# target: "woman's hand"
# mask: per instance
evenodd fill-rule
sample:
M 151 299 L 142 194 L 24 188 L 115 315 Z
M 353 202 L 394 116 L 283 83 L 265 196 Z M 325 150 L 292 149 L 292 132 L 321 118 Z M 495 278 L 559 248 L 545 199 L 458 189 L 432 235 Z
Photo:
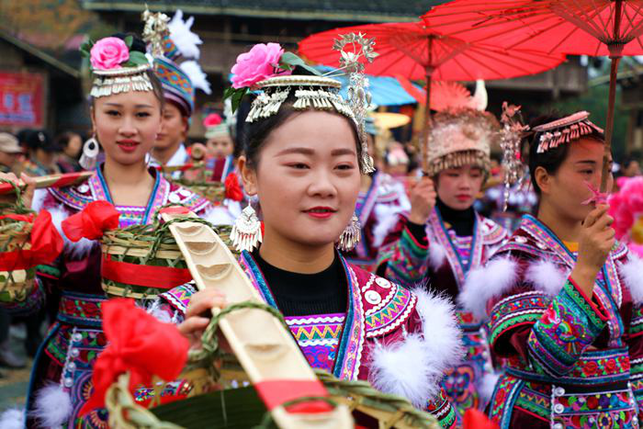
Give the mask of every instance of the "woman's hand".
M 434 187 L 433 181 L 427 177 L 422 177 L 416 185 L 411 188 L 409 192 L 409 197 L 411 204 L 411 210 L 408 220 L 416 224 L 423 225 L 427 222 L 436 203 L 437 194 Z
M 616 241 L 615 236 L 615 231 L 611 226 L 614 220 L 608 213 L 609 206 L 605 204 L 600 204 L 589 214 L 583 222 L 579 239 L 579 248 L 577 262 L 571 274 L 572 279 L 591 297 L 593 293 L 594 283 L 599 272 L 602 268 L 606 261 L 608 256 Z
M 224 294 L 216 289 L 211 288 L 197 292 L 191 297 L 186 314 L 185 321 L 178 326 L 179 331 L 190 341 L 190 349 L 197 349 L 201 348 L 201 338 L 211 319 L 211 310 L 215 308 L 222 309 L 226 307 L 227 303 Z
M 35 190 L 35 180 L 31 177 L 23 173 L 22 172 L 20 179 L 27 185 L 22 194 L 22 201 L 26 208 L 31 208 L 33 197 Z M 15 194 L 11 193 L 0 195 L 0 203 L 7 203 L 11 204 L 15 202 L 16 198 Z M 14 173 L 0 173 L 0 179 L 8 180 L 17 184 L 18 184 L 19 180 Z

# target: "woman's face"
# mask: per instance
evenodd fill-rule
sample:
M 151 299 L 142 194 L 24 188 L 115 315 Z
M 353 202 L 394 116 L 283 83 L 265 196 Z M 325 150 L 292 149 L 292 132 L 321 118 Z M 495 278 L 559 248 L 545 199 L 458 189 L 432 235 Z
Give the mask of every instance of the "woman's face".
M 74 158 L 78 157 L 82 148 L 82 141 L 79 135 L 74 134 L 70 137 L 67 145 L 64 151 L 69 157 Z
M 156 140 L 154 147 L 160 150 L 166 149 L 170 147 L 177 146 L 186 139 L 188 128 L 188 120 L 182 114 L 179 108 L 173 102 L 166 102 L 163 112 L 163 123 Z
M 125 93 L 97 98 L 94 104 L 92 115 L 94 127 L 97 137 L 105 152 L 106 158 L 123 165 L 130 165 L 144 161 L 146 154 L 152 149 L 161 127 L 162 118 L 160 102 L 151 91 L 146 92 L 133 91 Z
M 206 144 L 209 154 L 214 157 L 219 159 L 224 158 L 232 154 L 234 150 L 233 143 L 231 137 L 226 135 L 221 136 L 213 137 L 207 140 Z
M 580 222 L 586 217 L 593 208 L 593 205 L 583 205 L 582 202 L 590 198 L 592 194 L 585 182 L 591 183 L 595 188 L 600 188 L 604 143 L 590 138 L 584 138 L 570 143 L 568 155 L 555 174 L 550 175 L 542 168 L 537 168 L 535 172 L 537 181 L 542 193 L 540 199 L 544 200 L 558 212 L 560 216 Z M 611 172 L 612 159 L 610 154 L 610 172 L 607 189 L 612 189 L 613 179 Z
M 456 210 L 465 210 L 470 208 L 475 201 L 482 187 L 484 180 L 484 173 L 481 168 L 471 164 L 460 167 L 444 170 L 438 174 L 437 187 L 437 193 L 441 201 L 449 207 Z
M 316 111 L 309 111 L 289 117 L 287 121 L 270 133 L 259 155 L 258 165 L 255 170 L 248 168 L 244 156 L 240 160 L 245 188 L 250 195 L 258 195 L 264 220 L 266 240 L 273 233 L 276 238 L 310 246 L 321 246 L 334 243 L 348 224 L 354 212 L 361 181 L 354 133 L 347 119 L 336 114 Z

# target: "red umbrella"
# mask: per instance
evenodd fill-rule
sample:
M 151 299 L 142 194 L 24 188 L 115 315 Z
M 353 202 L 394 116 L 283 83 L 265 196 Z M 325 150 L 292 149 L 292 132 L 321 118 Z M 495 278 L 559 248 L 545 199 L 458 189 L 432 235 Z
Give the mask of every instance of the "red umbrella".
M 344 34 L 361 33 L 367 37 L 375 39 L 378 56 L 372 63 L 366 65 L 365 73 L 372 75 L 395 76 L 403 76 L 409 79 L 425 79 L 427 83 L 427 97 L 430 101 L 431 80 L 482 80 L 504 79 L 539 73 L 560 65 L 566 58 L 562 55 L 549 55 L 540 51 L 525 49 L 515 49 L 510 52 L 487 43 L 469 43 L 455 37 L 446 36 L 431 28 L 422 22 L 372 24 L 335 29 L 312 35 L 303 40 L 299 45 L 300 54 L 312 61 L 334 67 L 340 66 L 337 53 L 329 48 L 335 39 Z M 426 108 L 425 135 L 430 121 L 430 109 Z M 427 138 L 423 138 L 423 155 L 426 151 Z M 424 154 L 422 162 L 427 162 Z
M 610 87 L 606 133 L 606 149 L 600 190 L 605 191 L 608 176 L 607 161 L 611 145 L 618 64 L 623 55 L 643 55 L 643 0 L 498 0 L 494 1 L 468 0 L 456 0 L 431 10 L 422 19 L 437 30 L 472 43 L 487 43 L 508 49 L 537 49 L 549 54 L 557 53 L 596 56 L 609 55 L 611 59 Z

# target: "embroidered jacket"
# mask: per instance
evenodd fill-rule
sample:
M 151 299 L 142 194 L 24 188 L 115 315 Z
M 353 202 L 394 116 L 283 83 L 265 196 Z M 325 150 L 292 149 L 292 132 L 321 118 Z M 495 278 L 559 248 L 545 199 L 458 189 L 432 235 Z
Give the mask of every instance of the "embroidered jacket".
M 410 210 L 410 204 L 403 184 L 387 174 L 377 172 L 373 175 L 371 185 L 366 193 L 360 192 L 356 206 L 355 214 L 359 220 L 361 227 L 361 239 L 353 251 L 344 253 L 349 262 L 373 273 L 376 265 L 379 249 L 387 235 L 391 232 L 396 223 L 399 213 Z
M 525 216 L 520 227 L 485 266 L 470 276 L 474 278 L 466 288 L 461 300 L 478 315 L 488 313 L 491 350 L 495 358 L 504 362 L 506 370 L 497 383 L 491 403 L 490 416 L 501 428 L 518 427 L 573 427 L 577 428 L 606 427 L 637 428 L 638 422 L 637 410 L 643 399 L 643 316 L 641 304 L 643 296 L 643 263 L 628 252 L 627 247 L 620 243 L 610 254 L 596 281 L 593 296 L 589 297 L 568 277 L 577 259 L 546 226 L 531 216 Z
M 506 237 L 506 231 L 494 222 L 475 213 L 474 235 L 470 237 L 458 237 L 442 220 L 439 210 L 435 208 L 426 225 L 426 237 L 419 241 L 410 230 L 405 217 L 401 218 L 395 233 L 388 238 L 389 244 L 382 248 L 380 259 L 380 270 L 385 269 L 384 274 L 387 278 L 408 288 L 421 284 L 430 285 L 431 289 L 446 294 L 456 303 L 469 271 L 481 266 Z M 493 368 L 481 319 L 474 317 L 471 313 L 459 308 L 457 314 L 460 326 L 463 331 L 463 340 L 467 355 L 463 362 L 448 372 L 443 384 L 448 397 L 461 414 L 468 408 L 484 409 L 495 380 Z
M 61 410 L 56 414 L 47 409 L 46 402 L 53 403 L 40 392 L 45 385 L 53 383 L 62 387 L 63 393 L 69 397 L 71 409 L 64 422 L 57 422 L 56 426 L 76 427 L 78 412 L 91 393 L 91 379 L 93 362 L 105 345 L 105 338 L 101 328 L 101 306 L 107 297 L 101 287 L 101 249 L 97 242 L 85 240 L 79 243 L 70 243 L 66 241 L 65 249 L 58 261 L 50 266 L 39 266 L 36 287 L 23 303 L 9 303 L 4 306 L 14 313 L 28 313 L 38 310 L 43 304 L 58 305 L 57 321 L 52 325 L 35 359 L 27 402 L 27 413 L 37 409 L 39 415 L 55 414 L 60 416 Z M 99 168 L 88 180 L 80 184 L 69 187 L 44 191 L 34 203 L 35 210 L 42 208 L 50 210 L 58 228 L 64 218 L 81 210 L 90 202 L 100 200 L 112 201 L 102 173 Z M 185 205 L 198 214 L 204 215 L 213 209 L 207 201 L 189 191 L 169 182 L 153 170 L 155 176 L 155 184 L 147 207 L 115 207 L 121 213 L 120 227 L 151 223 L 155 212 L 160 207 L 171 202 Z M 82 423 L 83 427 L 106 427 L 106 412 L 94 410 Z M 45 427 L 53 425 L 46 418 L 36 421 L 32 414 L 28 421 L 28 427 Z M 165 316 L 169 322 L 172 317 L 172 313 Z
M 346 313 L 336 314 L 325 314 L 286 318 L 286 322 L 303 353 L 312 367 L 325 370 L 342 379 L 353 380 L 367 380 L 379 390 L 404 396 L 419 408 L 423 408 L 436 416 L 443 427 L 455 427 L 456 415 L 439 384 L 445 370 L 453 360 L 458 360 L 461 353 L 459 333 L 452 311 L 452 305 L 445 300 L 422 291 L 417 295 L 389 281 L 349 264 L 342 258 L 348 285 L 348 308 Z M 243 252 L 240 258 L 240 264 L 265 301 L 272 306 L 278 308 L 271 289 L 257 264 L 249 253 Z M 177 309 L 185 311 L 193 290 L 189 285 L 174 289 L 164 295 Z

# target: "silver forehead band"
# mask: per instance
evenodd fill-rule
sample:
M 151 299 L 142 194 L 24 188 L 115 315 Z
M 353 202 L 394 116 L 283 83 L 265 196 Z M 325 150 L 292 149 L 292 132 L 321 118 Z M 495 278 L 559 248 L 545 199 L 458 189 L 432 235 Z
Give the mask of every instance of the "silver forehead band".
M 543 153 L 558 146 L 591 134 L 595 132 L 604 133 L 603 129 L 599 127 L 590 121 L 588 112 L 583 111 L 555 121 L 532 128 L 534 133 L 542 133 L 540 137 L 538 146 L 537 153 Z
M 103 97 L 133 91 L 148 92 L 153 90 L 153 86 L 146 71 L 151 69 L 151 65 L 145 64 L 135 67 L 131 67 L 103 70 L 92 70 L 94 79 L 90 95 L 95 98 Z
M 309 76 L 304 77 L 294 76 L 275 78 L 257 83 L 258 87 L 263 90 L 253 102 L 246 121 L 252 123 L 259 119 L 264 119 L 276 114 L 293 90 L 296 101 L 292 106 L 297 110 L 305 110 L 309 108 L 329 111 L 334 110 L 356 122 L 356 118 L 350 105 L 343 99 L 339 93 L 341 86 L 340 82 L 329 78 Z
M 245 122 L 252 123 L 258 120 L 268 118 L 276 114 L 294 89 L 295 102 L 293 104 L 293 109 L 302 111 L 310 108 L 323 111 L 335 111 L 352 120 L 360 131 L 360 124 L 356 116 L 354 107 L 339 94 L 341 83 L 328 77 L 312 76 L 286 76 L 272 78 L 260 82 L 256 85 L 262 92 L 256 97 Z M 362 155 L 360 161 L 360 167 L 363 173 L 367 174 L 373 171 L 373 162 L 368 152 L 368 146 L 365 133 L 358 133 L 361 147 Z

